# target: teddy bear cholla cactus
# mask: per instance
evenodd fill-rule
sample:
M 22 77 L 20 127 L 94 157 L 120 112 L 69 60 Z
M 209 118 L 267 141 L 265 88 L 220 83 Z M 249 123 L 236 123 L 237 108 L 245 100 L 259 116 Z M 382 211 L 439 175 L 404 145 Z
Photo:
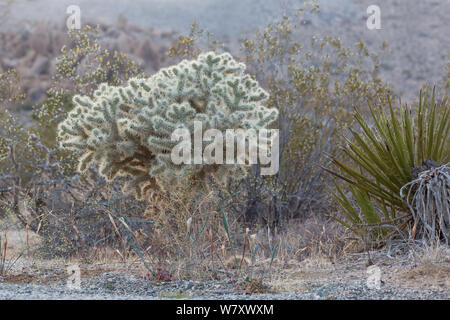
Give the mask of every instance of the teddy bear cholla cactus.
M 81 153 L 78 170 L 83 173 L 91 164 L 99 164 L 101 174 L 110 181 L 118 175 L 129 175 L 133 177 L 131 184 L 126 187 L 133 188 L 138 199 L 148 191 L 160 189 L 176 180 L 189 179 L 203 179 L 209 172 L 223 177 L 229 170 L 236 170 L 237 166 L 211 164 L 207 165 L 175 165 L 171 160 L 170 154 L 177 141 L 171 141 L 172 132 L 178 128 L 186 128 L 193 134 L 194 121 L 201 121 L 203 130 L 214 128 L 221 130 L 242 128 L 247 129 L 260 129 L 266 127 L 277 118 L 277 110 L 264 107 L 268 95 L 250 76 L 245 74 L 245 64 L 236 62 L 229 53 L 218 55 L 212 52 L 208 52 L 191 61 L 183 60 L 180 64 L 163 69 L 149 78 L 131 78 L 126 87 L 117 87 L 101 84 L 92 97 L 76 95 L 73 99 L 75 106 L 66 119 L 59 125 L 58 132 L 63 147 Z

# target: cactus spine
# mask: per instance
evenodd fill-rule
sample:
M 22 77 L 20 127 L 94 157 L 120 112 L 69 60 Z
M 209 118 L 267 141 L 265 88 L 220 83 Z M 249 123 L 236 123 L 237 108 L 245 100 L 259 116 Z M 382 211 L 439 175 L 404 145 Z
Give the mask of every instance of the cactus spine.
M 193 121 L 201 121 L 204 130 L 212 128 L 224 131 L 228 129 L 257 129 L 264 128 L 277 119 L 277 110 L 264 107 L 269 95 L 249 75 L 245 74 L 245 65 L 237 62 L 227 53 L 218 55 L 212 52 L 208 52 L 191 61 L 184 60 L 177 65 L 162 69 L 151 77 L 130 79 L 126 86 L 118 87 L 101 84 L 92 97 L 76 95 L 73 99 L 75 106 L 58 128 L 58 134 L 63 147 L 81 153 L 78 169 L 82 173 L 92 164 L 98 164 L 101 175 L 110 181 L 119 175 L 127 175 L 132 177 L 132 181 L 127 187 L 135 190 L 136 197 L 141 199 L 146 192 L 165 187 L 175 180 L 203 178 L 207 172 L 222 176 L 230 170 L 235 170 L 236 166 L 208 164 L 176 165 L 171 161 L 170 152 L 177 142 L 171 140 L 172 131 L 179 128 L 185 128 L 193 132 Z

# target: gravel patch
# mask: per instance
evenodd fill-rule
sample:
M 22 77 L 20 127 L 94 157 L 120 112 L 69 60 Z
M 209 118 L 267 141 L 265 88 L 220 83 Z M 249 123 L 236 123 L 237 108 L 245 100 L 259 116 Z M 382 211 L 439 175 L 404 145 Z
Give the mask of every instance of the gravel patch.
M 81 289 L 69 289 L 63 280 L 51 285 L 17 284 L 0 283 L 0 300 L 24 299 L 67 300 L 75 299 L 80 300 L 107 300 L 178 299 L 227 300 L 322 300 L 326 299 L 351 300 L 406 300 L 438 299 L 443 300 L 450 299 L 450 291 L 428 290 L 418 290 L 408 289 L 382 284 L 380 289 L 369 289 L 364 281 L 330 281 L 326 283 L 312 283 L 305 281 L 306 290 L 299 292 L 292 292 L 270 293 L 249 295 L 241 294 L 234 289 L 236 282 L 227 280 L 207 281 L 176 281 L 164 283 L 156 283 L 141 279 L 137 276 L 118 273 L 108 272 L 89 279 L 83 279 L 81 283 Z

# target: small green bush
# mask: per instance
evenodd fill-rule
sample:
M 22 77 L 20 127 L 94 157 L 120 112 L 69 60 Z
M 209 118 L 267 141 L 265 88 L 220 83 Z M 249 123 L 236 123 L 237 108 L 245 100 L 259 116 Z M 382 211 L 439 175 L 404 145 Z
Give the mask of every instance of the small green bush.
M 434 92 L 430 95 L 421 92 L 417 108 L 411 109 L 406 105 L 393 107 L 391 103 L 369 106 L 371 117 L 367 120 L 359 111 L 355 111 L 355 120 L 360 126 L 359 130 L 350 128 L 351 136 L 346 139 L 347 143 L 343 148 L 343 153 L 352 160 L 350 164 L 337 157 L 331 159 L 339 170 L 335 171 L 327 170 L 345 183 L 355 200 L 355 205 L 339 184 L 335 184 L 337 192 L 336 198 L 344 212 L 345 220 L 336 219 L 358 235 L 371 236 L 372 240 L 385 240 L 394 233 L 404 231 L 411 221 L 419 224 L 418 228 L 421 229 L 420 222 L 414 219 L 414 210 L 410 210 L 408 203 L 411 199 L 402 197 L 401 189 L 426 171 L 447 164 L 450 159 L 449 131 L 450 127 L 450 109 L 447 95 L 438 100 Z M 448 202 L 446 207 L 441 208 L 438 217 L 448 215 Z M 449 193 L 444 181 L 444 188 L 438 192 Z M 448 230 L 444 230 L 443 237 L 448 238 Z M 434 214 L 428 211 L 428 215 Z
M 327 37 L 313 37 L 303 42 L 297 40 L 302 31 L 302 27 L 308 16 L 316 14 L 318 6 L 313 4 L 295 12 L 284 15 L 281 20 L 271 23 L 251 36 L 241 40 L 241 58 L 246 64 L 249 70 L 269 94 L 268 107 L 277 109 L 279 113 L 278 120 L 271 125 L 280 130 L 280 171 L 276 176 L 264 177 L 259 176 L 257 168 L 251 170 L 246 182 L 240 184 L 239 201 L 235 198 L 236 212 L 259 212 L 255 215 L 272 216 L 269 220 L 280 219 L 303 218 L 311 211 L 319 213 L 329 211 L 333 204 L 329 192 L 322 187 L 332 181 L 319 167 L 329 162 L 327 155 L 337 155 L 339 151 L 337 147 L 342 141 L 343 131 L 355 121 L 351 115 L 353 108 L 370 102 L 385 101 L 393 94 L 392 89 L 378 77 L 380 62 L 377 55 L 369 51 L 363 42 L 359 42 L 353 47 L 346 47 L 339 38 Z M 171 48 L 170 53 L 182 57 L 196 57 L 206 45 L 208 50 L 222 51 L 220 43 L 212 41 L 210 34 L 199 28 L 198 24 L 193 24 L 189 35 L 179 37 L 179 42 Z M 247 186 L 248 190 L 242 190 L 243 185 Z
M 138 76 L 139 66 L 122 53 L 110 52 L 102 48 L 96 36 L 96 28 L 86 27 L 81 30 L 75 30 L 68 33 L 72 41 L 70 46 L 62 49 L 61 56 L 57 57 L 56 72 L 53 76 L 52 88 L 47 92 L 48 97 L 44 102 L 34 107 L 31 120 L 14 113 L 14 105 L 21 102 L 24 97 L 20 89 L 20 79 L 15 69 L 0 73 L 0 216 L 7 218 L 15 217 L 17 222 L 40 235 L 42 245 L 36 253 L 45 258 L 66 257 L 76 253 L 86 256 L 97 250 L 98 246 L 107 244 L 120 250 L 125 258 L 130 244 L 117 233 L 111 222 L 123 215 L 122 210 L 135 216 L 143 215 L 145 204 L 124 196 L 117 185 L 106 184 L 104 180 L 92 171 L 81 177 L 75 171 L 77 155 L 60 149 L 56 141 L 56 126 L 73 107 L 71 100 L 76 93 L 91 94 L 98 84 L 106 82 L 112 85 L 119 85 L 132 76 Z M 148 224 L 131 221 L 131 227 L 148 229 Z

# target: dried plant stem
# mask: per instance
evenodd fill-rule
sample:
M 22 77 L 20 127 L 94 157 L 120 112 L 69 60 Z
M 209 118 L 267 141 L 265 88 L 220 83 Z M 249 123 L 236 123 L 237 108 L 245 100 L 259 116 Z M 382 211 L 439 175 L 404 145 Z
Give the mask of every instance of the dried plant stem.
M 405 197 L 414 220 L 413 239 L 418 233 L 431 243 L 437 241 L 442 237 L 448 245 L 450 238 L 450 163 L 445 165 L 421 172 L 417 178 L 403 186 L 400 191 L 401 196 Z

